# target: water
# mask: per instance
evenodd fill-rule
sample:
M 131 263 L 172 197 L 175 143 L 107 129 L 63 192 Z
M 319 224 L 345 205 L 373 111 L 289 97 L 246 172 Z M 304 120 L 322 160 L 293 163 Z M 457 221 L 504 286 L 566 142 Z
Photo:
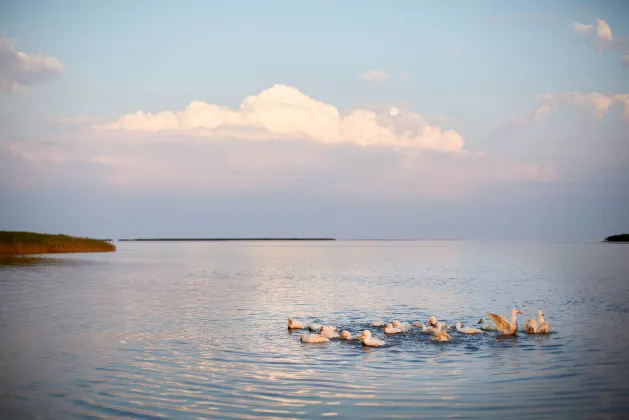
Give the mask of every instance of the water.
M 214 419 L 301 418 L 445 418 L 627 418 L 629 414 L 629 333 L 629 246 L 622 244 L 584 243 L 450 242 L 349 242 L 118 243 L 118 253 L 61 255 L 26 266 L 0 266 L 0 365 L 2 418 L 210 418 Z M 387 348 L 364 348 L 360 344 L 336 341 L 320 345 L 304 344 L 286 329 L 287 317 L 333 324 L 357 334 L 373 319 L 426 322 L 430 314 L 445 322 L 460 320 L 472 327 L 487 310 L 507 315 L 515 305 L 521 310 L 520 327 L 541 308 L 553 327 L 552 334 L 497 339 L 495 334 L 468 337 L 454 332 L 450 343 L 433 343 L 415 329 L 404 336 L 387 336 Z M 375 336 L 383 337 L 382 330 L 371 329 Z

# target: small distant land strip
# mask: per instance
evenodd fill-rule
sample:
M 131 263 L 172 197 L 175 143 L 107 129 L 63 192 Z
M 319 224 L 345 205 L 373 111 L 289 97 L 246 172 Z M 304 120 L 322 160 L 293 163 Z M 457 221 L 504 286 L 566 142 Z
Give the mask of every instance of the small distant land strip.
M 605 242 L 629 242 L 629 234 L 619 234 L 617 235 L 613 235 L 606 238 L 605 237 Z
M 117 241 L 335 241 L 335 238 L 137 238 L 135 239 L 120 239 Z
M 75 253 L 98 252 L 111 252 L 116 251 L 116 246 L 112 243 L 108 241 L 84 237 L 76 237 L 59 234 L 48 234 L 20 231 L 0 231 L 0 255 L 52 254 L 53 253 Z

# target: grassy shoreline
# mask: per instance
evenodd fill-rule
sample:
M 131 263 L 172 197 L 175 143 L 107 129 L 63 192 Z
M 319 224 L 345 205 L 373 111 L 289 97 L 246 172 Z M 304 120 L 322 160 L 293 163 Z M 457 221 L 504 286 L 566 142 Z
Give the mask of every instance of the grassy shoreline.
M 107 252 L 112 252 L 116 251 L 116 247 L 113 243 L 103 240 L 81 237 L 76 237 L 59 234 L 47 234 L 19 231 L 0 231 L 0 255 L 22 255 L 45 254 L 68 253 Z

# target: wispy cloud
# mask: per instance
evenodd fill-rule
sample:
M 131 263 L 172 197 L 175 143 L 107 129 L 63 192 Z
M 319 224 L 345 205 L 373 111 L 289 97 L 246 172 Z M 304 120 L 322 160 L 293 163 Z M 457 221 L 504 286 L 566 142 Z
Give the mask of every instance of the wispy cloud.
M 593 28 L 593 24 L 585 24 L 577 22 L 576 22 L 572 24 L 573 29 L 578 32 L 584 33 L 588 33 L 592 32 Z
M 372 82 L 382 82 L 390 78 L 392 76 L 387 72 L 379 70 L 369 70 L 359 75 L 359 77 L 365 80 Z
M 16 50 L 13 42 L 6 38 L 0 32 L 0 91 L 7 92 L 13 92 L 21 90 L 31 85 L 59 75 L 64 72 L 64 66 L 58 59 L 37 54 L 31 55 Z
M 606 95 L 595 92 L 586 94 L 578 92 L 567 92 L 555 94 L 548 93 L 537 96 L 541 103 L 538 108 L 527 115 L 514 121 L 513 125 L 520 126 L 529 124 L 540 121 L 550 115 L 553 110 L 565 105 L 574 105 L 591 109 L 595 118 L 600 121 L 608 112 L 613 105 L 619 105 L 623 106 L 623 110 L 622 119 L 629 122 L 629 94 L 620 94 Z
M 615 36 L 609 24 L 604 19 L 597 19 L 596 24 L 585 24 L 578 22 L 572 24 L 572 28 L 577 32 L 582 34 L 588 38 L 595 34 L 595 46 L 599 53 L 606 49 L 613 50 L 625 55 L 621 58 L 622 67 L 626 67 L 625 57 L 629 54 L 629 38 L 619 38 Z

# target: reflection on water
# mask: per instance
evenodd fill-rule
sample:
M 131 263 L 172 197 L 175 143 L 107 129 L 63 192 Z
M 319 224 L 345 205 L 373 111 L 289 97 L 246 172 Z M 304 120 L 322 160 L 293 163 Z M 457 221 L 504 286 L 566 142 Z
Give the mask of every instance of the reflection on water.
M 389 418 L 452 417 L 501 418 L 523 414 L 527 417 L 622 418 L 629 409 L 627 332 L 622 327 L 629 319 L 628 247 L 610 247 L 603 244 L 559 244 L 420 242 L 251 243 L 123 243 L 116 253 L 54 256 L 33 263 L 0 266 L 1 406 L 9 417 L 220 418 Z M 374 319 L 426 322 L 431 314 L 446 322 L 461 321 L 472 327 L 488 310 L 507 315 L 515 305 L 526 314 L 518 317 L 521 326 L 541 308 L 554 327 L 552 334 L 499 337 L 492 333 L 474 336 L 453 333 L 450 343 L 434 343 L 414 329 L 407 333 L 385 337 L 386 348 L 364 348 L 356 341 L 310 345 L 299 342 L 299 332 L 286 331 L 286 318 L 335 325 L 357 336 Z M 383 338 L 382 329 L 370 328 L 375 336 Z

